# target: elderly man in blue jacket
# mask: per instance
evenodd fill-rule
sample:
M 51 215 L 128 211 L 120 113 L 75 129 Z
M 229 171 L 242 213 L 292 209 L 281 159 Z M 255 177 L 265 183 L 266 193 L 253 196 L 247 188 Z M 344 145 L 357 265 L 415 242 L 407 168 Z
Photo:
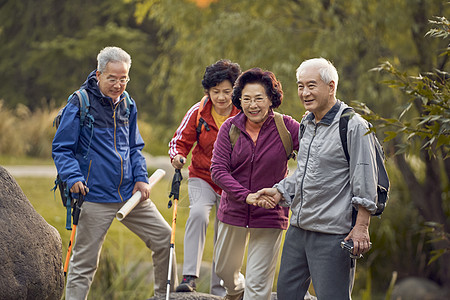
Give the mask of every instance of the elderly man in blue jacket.
M 338 74 L 334 66 L 324 58 L 315 58 L 303 62 L 297 70 L 298 95 L 305 107 L 310 112 L 302 121 L 304 128 L 300 142 L 297 168 L 292 176 L 286 178 L 271 188 L 260 190 L 256 195 L 260 200 L 251 204 L 270 208 L 277 204 L 290 207 L 292 213 L 283 248 L 277 287 L 278 300 L 303 299 L 311 280 L 318 299 L 350 300 L 355 272 L 355 258 L 340 246 L 341 242 L 352 240 L 354 245 L 353 255 L 358 256 L 370 249 L 369 225 L 371 213 L 376 212 L 377 190 L 377 176 L 376 153 L 373 134 L 366 134 L 369 128 L 368 123 L 356 113 L 349 121 L 347 136 L 350 158 L 349 163 L 345 156 L 339 133 L 339 119 L 347 105 L 336 98 L 336 92 L 338 84 Z M 352 208 L 357 210 L 356 222 L 352 228 Z
M 141 201 L 122 222 L 126 226 L 141 238 L 152 252 L 155 278 L 154 289 L 156 294 L 164 294 L 168 275 L 171 228 L 150 200 L 147 168 L 142 152 L 144 144 L 137 125 L 137 112 L 136 103 L 131 98 L 127 99 L 125 90 L 129 80 L 129 72 L 131 65 L 131 56 L 119 47 L 105 47 L 97 56 L 97 69 L 91 72 L 81 88 L 87 92 L 90 105 L 88 115 L 84 120 L 84 124 L 80 124 L 80 100 L 75 92 L 62 112 L 60 123 L 53 141 L 52 156 L 61 179 L 66 182 L 71 192 L 86 195 L 80 216 L 68 274 L 65 299 L 86 299 L 97 267 L 101 248 L 107 232 L 117 212 L 135 192 L 140 191 L 142 195 Z M 176 271 L 172 271 L 173 276 L 172 281 L 177 285 Z

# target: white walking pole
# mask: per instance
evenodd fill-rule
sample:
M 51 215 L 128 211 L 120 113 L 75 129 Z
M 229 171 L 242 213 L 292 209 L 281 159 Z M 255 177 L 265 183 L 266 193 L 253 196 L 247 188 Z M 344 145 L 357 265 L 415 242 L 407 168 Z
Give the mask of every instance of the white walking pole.
M 126 202 L 120 209 L 116 214 L 116 218 L 120 221 L 122 221 L 131 211 L 135 207 L 139 204 L 141 197 L 141 193 L 142 192 L 138 191 L 134 194 L 133 194 L 131 198 L 126 201 Z M 165 176 L 166 172 L 162 169 L 158 169 L 149 177 L 149 181 L 150 189 L 154 188 L 153 187 L 161 178 Z

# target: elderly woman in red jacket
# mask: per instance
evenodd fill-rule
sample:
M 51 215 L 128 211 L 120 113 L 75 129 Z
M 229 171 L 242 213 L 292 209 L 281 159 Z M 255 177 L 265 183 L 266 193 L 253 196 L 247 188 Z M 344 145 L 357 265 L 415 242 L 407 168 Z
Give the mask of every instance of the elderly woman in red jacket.
M 271 187 L 286 176 L 288 171 L 288 158 L 275 121 L 273 109 L 278 107 L 282 102 L 283 94 L 281 84 L 271 72 L 255 68 L 242 73 L 235 83 L 232 99 L 233 103 L 241 112 L 234 117 L 227 120 L 220 129 L 214 146 L 211 170 L 212 179 L 223 190 L 217 215 L 219 221 L 218 234 L 214 254 L 217 275 L 222 279 L 227 292 L 225 299 L 270 299 L 275 274 L 276 264 L 282 237 L 282 231 L 288 227 L 288 210 L 279 206 L 269 210 L 246 203 L 247 198 L 263 187 Z M 291 136 L 294 150 L 298 150 L 298 139 L 299 123 L 287 115 L 282 115 L 282 119 Z M 230 140 L 230 129 L 234 125 L 240 132 L 234 146 Z M 247 245 L 248 249 L 246 274 L 245 278 L 240 272 L 242 266 Z
M 199 275 L 210 212 L 213 207 L 218 205 L 220 198 L 221 190 L 211 179 L 210 169 L 213 146 L 220 127 L 226 119 L 237 114 L 239 110 L 232 105 L 231 97 L 234 83 L 241 72 L 240 66 L 228 60 L 220 60 L 206 68 L 202 82 L 205 93 L 203 99 L 192 106 L 187 112 L 169 144 L 169 153 L 173 167 L 180 170 L 186 162 L 186 158 L 194 145 L 189 173 L 188 189 L 190 205 L 190 211 L 186 226 L 184 240 L 184 251 L 183 280 L 176 290 L 178 292 L 193 292 L 196 288 L 195 280 Z M 225 290 L 220 284 L 220 279 L 215 275 L 213 263 L 210 290 L 211 294 L 221 296 L 225 295 Z M 214 242 L 216 238 L 216 230 L 215 230 Z M 216 221 L 214 229 L 218 226 Z

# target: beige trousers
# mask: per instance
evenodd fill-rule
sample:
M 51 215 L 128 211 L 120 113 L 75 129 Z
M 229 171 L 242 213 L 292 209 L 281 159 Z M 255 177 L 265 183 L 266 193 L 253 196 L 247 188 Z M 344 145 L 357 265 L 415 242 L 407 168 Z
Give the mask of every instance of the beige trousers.
M 270 300 L 271 295 L 282 236 L 282 229 L 270 228 L 247 228 L 234 226 L 219 222 L 217 239 L 214 254 L 217 275 L 222 279 L 228 295 L 234 295 L 244 291 L 244 300 Z M 245 279 L 240 272 L 243 264 L 245 252 L 248 243 L 246 271 Z
M 107 232 L 111 224 L 115 217 L 116 212 L 122 207 L 124 203 L 99 203 L 85 202 L 83 204 L 76 232 L 75 243 L 73 247 L 73 254 L 70 261 L 67 279 L 65 300 L 78 300 L 87 299 L 89 289 L 98 266 L 100 252 Z M 155 294 L 165 294 L 167 286 L 168 270 L 170 247 L 171 228 L 159 212 L 154 203 L 149 200 L 149 199 L 137 205 L 121 223 L 123 224 L 142 239 L 146 245 L 152 252 L 152 258 L 154 269 L 154 276 L 155 280 L 154 285 Z M 171 290 L 178 285 L 176 266 L 176 260 L 174 256 L 172 268 Z

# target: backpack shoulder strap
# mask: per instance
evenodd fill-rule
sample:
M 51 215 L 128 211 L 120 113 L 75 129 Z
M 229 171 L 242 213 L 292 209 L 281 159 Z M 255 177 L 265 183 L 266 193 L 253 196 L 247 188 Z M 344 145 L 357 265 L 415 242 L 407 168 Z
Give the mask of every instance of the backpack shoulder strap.
M 80 104 L 80 125 L 82 126 L 84 125 L 84 121 L 86 117 L 87 114 L 88 116 L 90 106 L 89 97 L 87 93 L 86 89 L 79 89 L 81 90 L 77 90 L 75 93 L 78 97 Z
M 204 96 L 200 102 L 199 107 L 197 114 L 196 124 L 197 140 L 198 142 L 199 136 L 202 130 L 202 126 L 204 126 L 206 131 L 208 131 L 210 130 L 209 126 L 205 120 L 201 117 L 201 113 L 206 105 L 209 99 L 209 97 L 208 96 Z
M 302 138 L 305 131 L 306 127 L 304 123 L 306 119 L 307 115 L 308 117 L 309 112 L 307 111 L 302 117 L 301 122 L 300 120 L 299 135 L 299 143 Z
M 86 90 L 87 89 L 81 89 L 75 92 L 77 95 L 79 99 L 80 103 L 80 127 L 85 126 L 90 129 L 90 137 L 86 153 L 86 154 L 82 157 L 87 158 L 90 148 L 93 136 L 94 130 L 94 118 L 89 112 L 90 107 L 89 96 Z M 86 125 L 85 123 L 85 119 L 87 119 Z
M 339 121 L 339 133 L 342 146 L 348 163 L 349 163 L 350 159 L 348 148 L 347 138 L 348 124 L 350 118 L 351 112 L 355 113 L 352 107 L 346 107 L 341 114 Z M 351 225 L 353 229 L 356 222 L 357 215 L 357 211 L 353 206 L 352 211 L 352 221 Z
M 241 132 L 242 131 L 233 124 L 232 123 L 229 132 L 229 137 L 231 144 L 233 150 L 235 143 L 236 145 L 237 139 L 238 139 Z
M 274 118 L 277 129 L 285 149 L 286 155 L 289 160 L 293 155 L 293 143 L 291 135 L 286 126 L 284 122 L 283 117 L 280 113 L 274 112 Z
M 350 115 L 355 112 L 354 111 L 352 107 L 348 107 L 343 110 L 343 111 L 340 117 L 339 124 L 339 131 L 341 142 L 343 147 L 344 153 L 348 162 L 350 161 L 350 155 L 349 157 L 347 138 L 348 124 L 350 117 Z
M 127 119 L 129 119 L 130 113 L 130 108 L 132 104 L 131 98 L 130 97 L 127 91 L 124 91 L 123 94 L 125 95 L 125 99 L 124 103 L 126 110 L 126 115 Z
M 128 107 L 132 105 L 132 102 L 128 92 L 126 91 L 123 92 L 123 93 L 125 96 L 125 103 L 126 107 Z

